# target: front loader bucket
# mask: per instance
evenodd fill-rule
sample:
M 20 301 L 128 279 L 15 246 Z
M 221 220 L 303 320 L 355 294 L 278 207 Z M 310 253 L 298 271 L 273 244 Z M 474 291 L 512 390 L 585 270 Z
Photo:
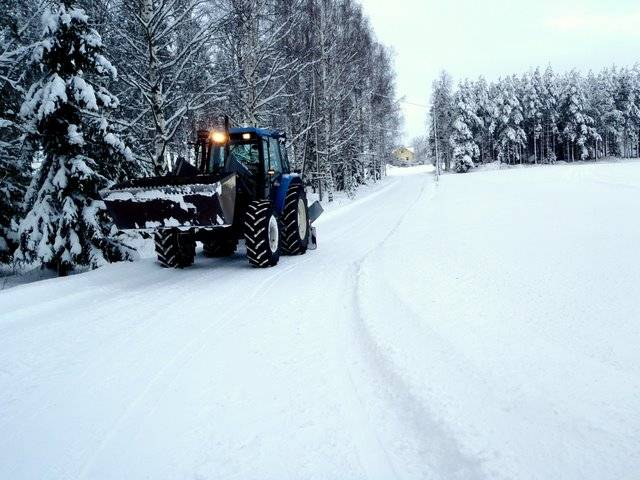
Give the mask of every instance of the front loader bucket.
M 139 230 L 176 227 L 216 227 L 232 225 L 233 221 L 236 196 L 236 174 L 231 175 L 211 183 L 191 183 L 175 182 L 183 184 L 138 186 L 134 183 L 131 188 L 117 188 L 104 190 L 100 193 L 117 227 L 122 230 L 133 229 Z M 171 183 L 171 177 L 166 177 L 166 183 Z

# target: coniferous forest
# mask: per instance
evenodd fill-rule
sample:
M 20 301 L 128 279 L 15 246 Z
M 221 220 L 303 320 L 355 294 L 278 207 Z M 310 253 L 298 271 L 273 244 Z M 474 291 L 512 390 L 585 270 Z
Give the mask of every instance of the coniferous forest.
M 101 188 L 133 176 L 165 174 L 180 156 L 190 160 L 197 130 L 219 126 L 221 116 L 228 116 L 232 125 L 267 127 L 287 131 L 290 162 L 331 198 L 334 191 L 352 192 L 361 184 L 381 178 L 385 161 L 398 142 L 400 123 L 390 52 L 376 39 L 359 3 L 349 0 L 0 0 L 0 172 L 0 261 L 6 263 L 41 264 L 63 273 L 76 267 L 94 267 L 110 261 L 128 258 L 132 253 L 113 226 L 97 193 Z
M 483 77 L 476 81 L 464 80 L 454 90 L 451 77 L 444 71 L 433 84 L 429 115 L 429 154 L 435 159 L 436 151 L 445 170 L 467 171 L 475 165 L 496 161 L 508 164 L 537 163 L 552 163 L 559 161 L 595 160 L 606 157 L 640 157 L 640 64 L 630 68 L 607 68 L 597 73 L 590 72 L 585 76 L 575 70 L 559 76 L 549 67 L 544 70 L 537 69 L 520 76 L 514 75 L 488 83 Z

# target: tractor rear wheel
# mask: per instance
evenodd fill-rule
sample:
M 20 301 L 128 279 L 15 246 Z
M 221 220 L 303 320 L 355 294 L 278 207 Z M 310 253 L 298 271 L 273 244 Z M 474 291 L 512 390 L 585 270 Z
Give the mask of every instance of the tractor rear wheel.
M 227 257 L 232 255 L 235 253 L 238 243 L 236 239 L 223 239 L 225 240 L 220 240 L 205 242 L 203 242 L 203 252 L 205 256 L 214 258 L 219 257 Z
M 308 211 L 308 205 L 305 190 L 299 186 L 293 186 L 287 193 L 284 204 L 283 215 L 283 239 L 282 243 L 283 253 L 290 255 L 301 255 L 306 253 L 309 239 L 310 227 L 307 213 Z
M 155 232 L 155 249 L 159 263 L 166 268 L 184 268 L 193 264 L 195 256 L 195 241 L 189 235 L 181 234 L 177 231 L 173 230 L 159 230 Z
M 276 265 L 280 258 L 281 226 L 270 201 L 253 201 L 249 203 L 245 216 L 245 238 L 246 242 L 247 256 L 251 265 L 258 268 L 264 268 Z

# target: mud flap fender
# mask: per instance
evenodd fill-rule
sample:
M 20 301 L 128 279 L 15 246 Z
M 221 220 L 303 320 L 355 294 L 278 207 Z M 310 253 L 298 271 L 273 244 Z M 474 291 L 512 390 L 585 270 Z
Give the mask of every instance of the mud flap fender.
M 309 223 L 312 224 L 320 217 L 323 212 L 323 209 L 319 201 L 315 201 L 313 204 L 308 207 L 308 213 Z
M 313 250 L 317 249 L 317 238 L 316 227 L 312 226 L 311 225 L 310 229 L 307 248 L 309 250 Z

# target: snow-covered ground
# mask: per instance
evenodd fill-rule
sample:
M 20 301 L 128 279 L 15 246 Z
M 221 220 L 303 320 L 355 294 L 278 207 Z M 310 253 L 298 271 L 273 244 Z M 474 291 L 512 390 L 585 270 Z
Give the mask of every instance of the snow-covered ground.
M 193 269 L 164 271 L 151 259 L 109 266 L 93 272 L 20 286 L 0 292 L 0 478 L 13 479 L 295 479 L 428 478 L 451 479 L 637 479 L 640 468 L 640 162 L 529 168 L 442 176 L 438 186 L 424 168 L 392 171 L 392 176 L 366 194 L 330 209 L 318 222 L 320 248 L 302 257 L 286 257 L 272 270 L 251 270 L 242 254 L 222 261 L 199 257 Z

